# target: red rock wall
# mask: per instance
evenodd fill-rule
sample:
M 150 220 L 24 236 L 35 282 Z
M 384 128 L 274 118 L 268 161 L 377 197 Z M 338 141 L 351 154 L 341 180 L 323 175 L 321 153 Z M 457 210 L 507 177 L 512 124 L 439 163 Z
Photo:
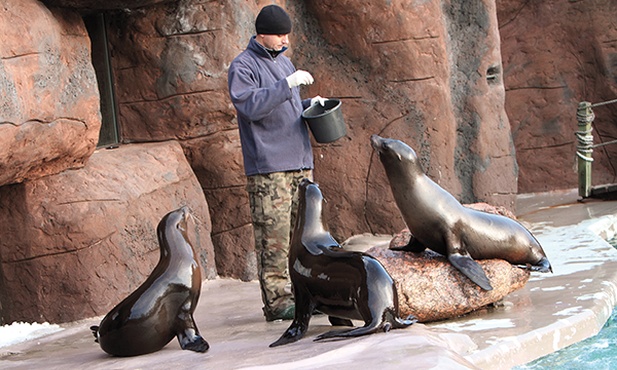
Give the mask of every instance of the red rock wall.
M 104 314 L 140 285 L 152 271 L 159 259 L 159 248 L 155 228 L 165 214 L 184 205 L 188 205 L 196 222 L 189 222 L 188 236 L 201 260 L 204 280 L 216 277 L 213 246 L 210 237 L 211 223 L 208 208 L 200 186 L 178 143 L 171 142 L 129 145 L 113 150 L 97 150 L 84 168 L 10 186 L 0 187 L 0 224 L 3 228 L 0 246 L 0 323 L 17 321 L 64 322 Z
M 37 1 L 6 0 L 0 8 L 0 121 L 0 186 L 57 173 L 69 168 L 81 168 L 96 148 L 101 122 L 99 107 L 99 97 L 94 69 L 91 63 L 89 38 L 79 16 L 73 12 L 61 11 L 51 11 Z
M 289 55 L 298 67 L 311 71 L 317 83 L 301 91 L 304 97 L 318 95 L 341 98 L 348 132 L 346 137 L 333 144 L 315 145 L 316 177 L 328 199 L 329 224 L 332 232 L 340 240 L 362 232 L 393 233 L 403 227 L 383 172 L 370 147 L 369 138 L 372 133 L 403 139 L 418 151 L 430 176 L 465 202 L 483 201 L 512 208 L 516 187 L 516 169 L 508 119 L 505 113 L 498 31 L 495 4 L 492 0 L 445 2 L 435 0 L 423 2 L 405 1 L 359 3 L 352 1 L 287 1 L 284 5 L 295 20 Z M 185 1 L 151 7 L 138 12 L 115 12 L 110 17 L 110 38 L 119 104 L 123 140 L 127 142 L 158 141 L 172 138 L 180 140 L 206 194 L 213 218 L 213 234 L 219 274 L 246 279 L 255 278 L 252 235 L 235 114 L 227 94 L 227 67 L 233 58 L 244 49 L 254 31 L 254 18 L 260 7 L 272 1 L 258 1 L 255 5 L 237 1 L 206 2 Z
M 112 151 L 95 151 L 101 124 L 97 83 L 90 55 L 90 41 L 80 15 L 74 10 L 45 8 L 38 0 L 6 0 L 0 7 L 0 178 L 0 315 L 0 324 L 17 320 L 63 322 L 104 314 L 146 279 L 158 259 L 156 226 L 163 214 L 187 204 L 195 216 L 193 242 L 202 263 L 204 280 L 216 277 L 209 211 L 203 192 L 179 144 L 173 141 L 125 146 Z
M 617 2 L 604 0 L 580 1 L 536 1 L 506 0 L 498 2 L 499 31 L 501 35 L 506 93 L 506 109 L 511 123 L 519 171 L 519 192 L 535 192 L 577 187 L 577 176 L 575 168 L 576 141 L 574 133 L 577 129 L 576 112 L 579 101 L 597 103 L 617 99 L 617 28 L 614 23 L 617 16 Z M 617 145 L 594 149 L 593 184 L 616 183 Z M 617 103 L 593 109 L 596 115 L 594 123 L 594 143 L 606 142 L 617 139 Z

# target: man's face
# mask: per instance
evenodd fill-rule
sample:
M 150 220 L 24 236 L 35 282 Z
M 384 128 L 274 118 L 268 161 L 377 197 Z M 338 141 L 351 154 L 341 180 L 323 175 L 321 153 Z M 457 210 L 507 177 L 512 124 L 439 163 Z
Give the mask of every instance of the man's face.
M 275 35 L 267 34 L 258 34 L 257 37 L 258 41 L 265 47 L 272 50 L 279 51 L 284 47 L 288 46 L 289 42 L 288 34 Z

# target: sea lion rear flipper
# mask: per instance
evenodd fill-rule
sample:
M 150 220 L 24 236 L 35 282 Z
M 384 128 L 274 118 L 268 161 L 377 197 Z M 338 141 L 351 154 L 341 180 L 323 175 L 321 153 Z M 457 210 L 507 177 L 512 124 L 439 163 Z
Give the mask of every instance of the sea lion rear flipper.
M 351 320 L 332 316 L 328 316 L 328 319 L 332 326 L 347 326 L 352 327 L 354 326 Z
M 548 259 L 549 258 L 543 257 L 539 262 L 531 266 L 531 271 L 536 271 L 545 273 L 548 272 L 553 272 L 552 267 Z
M 417 239 L 412 235 L 407 245 L 399 247 L 390 247 L 391 250 L 400 251 L 405 251 L 409 252 L 418 253 L 423 252 L 426 248 L 427 247 L 423 244 Z
M 91 326 L 90 329 L 95 338 L 95 342 L 98 343 L 98 334 L 99 326 Z
M 448 256 L 448 260 L 462 273 L 479 286 L 485 290 L 489 291 L 493 289 L 488 278 L 479 264 L 468 255 L 463 255 L 459 253 L 450 253 Z

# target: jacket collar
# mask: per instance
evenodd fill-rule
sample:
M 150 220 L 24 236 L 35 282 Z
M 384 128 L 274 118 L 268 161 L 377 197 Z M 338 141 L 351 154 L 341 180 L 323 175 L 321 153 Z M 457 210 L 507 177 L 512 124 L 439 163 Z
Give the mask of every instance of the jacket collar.
M 256 41 L 256 36 L 252 36 L 249 42 L 248 48 L 259 55 L 260 56 L 267 58 L 273 59 L 273 60 L 277 57 L 273 57 L 271 53 L 262 45 Z M 283 49 L 276 56 L 280 55 L 288 49 L 287 47 L 283 47 Z

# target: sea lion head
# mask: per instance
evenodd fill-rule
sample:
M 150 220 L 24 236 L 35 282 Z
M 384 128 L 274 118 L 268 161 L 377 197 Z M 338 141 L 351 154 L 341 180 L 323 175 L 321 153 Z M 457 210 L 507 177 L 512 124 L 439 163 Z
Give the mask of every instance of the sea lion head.
M 159 225 L 159 228 L 165 229 L 168 228 L 173 228 L 178 229 L 182 232 L 186 232 L 187 224 L 190 214 L 189 208 L 187 206 L 183 206 L 183 207 L 171 212 L 164 216 Z
M 166 254 L 170 244 L 174 239 L 183 240 L 188 240 L 187 232 L 188 228 L 187 226 L 190 215 L 190 210 L 186 205 L 165 215 L 158 224 L 157 231 L 158 238 L 162 253 Z
M 299 185 L 299 204 L 303 204 L 301 208 L 304 212 L 303 219 L 304 217 L 305 227 L 316 228 L 320 231 L 323 230 L 321 217 L 322 213 L 322 203 L 324 199 L 318 185 L 310 180 L 305 178 L 301 182 Z
M 402 141 L 388 138 L 383 138 L 375 134 L 371 136 L 371 144 L 378 154 L 381 161 L 389 176 L 394 169 L 404 169 L 403 172 L 407 172 L 411 169 L 415 168 L 419 171 L 422 172 L 416 152 L 410 147 Z M 400 171 L 395 172 L 400 173 Z

